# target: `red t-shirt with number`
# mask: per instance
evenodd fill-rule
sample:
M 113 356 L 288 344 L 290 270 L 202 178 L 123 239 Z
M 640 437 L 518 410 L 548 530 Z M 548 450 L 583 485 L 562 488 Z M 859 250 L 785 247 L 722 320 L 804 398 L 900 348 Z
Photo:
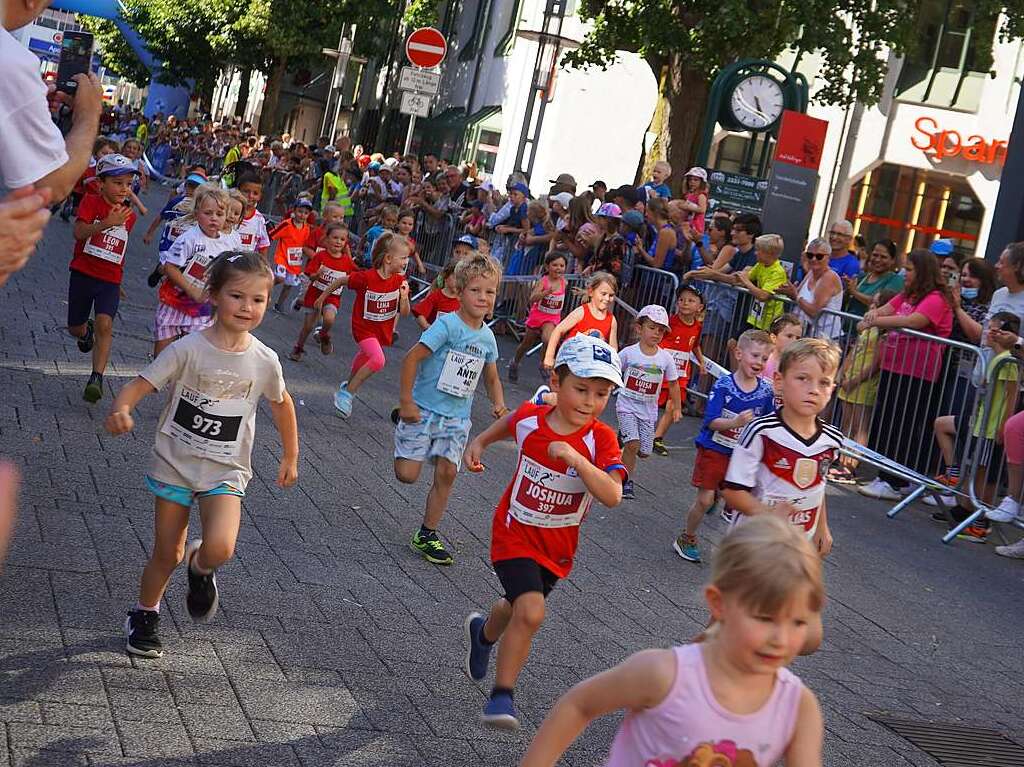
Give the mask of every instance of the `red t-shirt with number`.
M 578 544 L 579 526 L 589 510 L 592 499 L 581 478 L 562 461 L 548 456 L 548 447 L 553 442 L 565 442 L 599 468 L 607 472 L 619 471 L 624 481 L 627 476 L 614 430 L 597 419 L 573 434 L 558 434 L 547 425 L 546 418 L 553 408 L 527 402 L 509 417 L 509 426 L 519 448 L 518 461 L 512 480 L 499 501 L 492 522 L 491 558 L 493 562 L 519 558 L 530 558 L 562 579 L 569 574 Z
M 311 232 L 309 225 L 295 226 L 291 219 L 286 219 L 276 226 L 269 234 L 270 239 L 278 243 L 275 252 L 275 263 L 284 266 L 289 273 L 298 274 L 302 272 L 304 257 L 303 248 L 307 246 Z
M 126 253 L 128 236 L 137 219 L 135 213 L 131 212 L 123 225 L 94 234 L 86 240 L 76 240 L 70 269 L 103 281 L 120 285 L 123 278 L 123 264 Z M 78 209 L 77 220 L 92 224 L 105 219 L 114 207 L 99 194 L 86 193 L 83 197 Z
M 406 279 L 403 274 L 395 274 L 384 279 L 375 268 L 353 272 L 349 277 L 348 286 L 355 294 L 351 321 L 353 338 L 357 343 L 367 338 L 375 338 L 384 346 L 389 346 L 393 343 L 394 320 L 399 310 L 400 289 Z
M 304 298 L 304 305 L 310 308 L 324 290 L 328 288 L 332 282 L 343 274 L 353 274 L 358 268 L 351 257 L 346 246 L 341 256 L 335 257 L 325 250 L 319 250 L 308 261 L 305 268 L 305 273 L 310 277 L 311 282 Z M 340 309 L 340 301 L 343 288 L 338 288 L 336 292 L 327 298 L 326 302 Z
M 461 305 L 459 297 L 450 297 L 444 294 L 442 290 L 434 288 L 429 292 L 427 296 L 415 304 L 411 309 L 414 315 L 423 317 L 429 324 L 433 323 L 439 315 L 458 311 Z
M 662 339 L 660 346 L 668 351 L 676 362 L 679 377 L 678 381 L 682 396 L 685 400 L 688 380 L 697 362 L 696 356 L 693 352 L 699 341 L 702 330 L 702 323 L 697 320 L 688 325 L 681 320 L 677 314 L 673 314 L 669 319 L 669 330 Z M 668 400 L 667 380 L 662 386 L 659 396 L 659 406 L 663 406 Z

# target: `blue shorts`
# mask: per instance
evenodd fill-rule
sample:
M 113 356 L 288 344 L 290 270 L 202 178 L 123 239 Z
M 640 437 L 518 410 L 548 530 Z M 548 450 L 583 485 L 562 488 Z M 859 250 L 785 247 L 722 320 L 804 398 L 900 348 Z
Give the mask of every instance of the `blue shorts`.
M 472 424 L 470 418 L 447 417 L 421 408 L 421 421 L 412 425 L 400 420 L 395 429 L 394 441 L 395 445 L 394 458 L 422 462 L 428 459 L 444 458 L 460 469 L 466 445 Z
M 70 273 L 68 296 L 68 327 L 76 327 L 85 324 L 95 310 L 96 315 L 105 314 L 112 318 L 116 316 L 120 298 L 120 285 L 100 280 L 72 269 Z
M 221 495 L 231 495 L 244 498 L 244 492 L 226 483 L 221 484 L 211 490 L 195 492 L 187 488 L 162 482 L 147 475 L 145 478 L 147 486 L 151 492 L 159 498 L 184 507 L 191 507 L 193 500 L 199 498 Z

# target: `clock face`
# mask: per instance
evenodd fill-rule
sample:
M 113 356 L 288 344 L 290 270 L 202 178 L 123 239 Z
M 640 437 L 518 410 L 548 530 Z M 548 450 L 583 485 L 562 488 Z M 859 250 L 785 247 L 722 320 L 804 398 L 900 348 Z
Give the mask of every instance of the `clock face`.
M 762 74 L 757 74 L 742 78 L 733 90 L 729 100 L 731 114 L 738 123 L 749 130 L 764 130 L 773 124 L 781 115 L 784 109 L 784 95 L 781 85 L 772 77 Z

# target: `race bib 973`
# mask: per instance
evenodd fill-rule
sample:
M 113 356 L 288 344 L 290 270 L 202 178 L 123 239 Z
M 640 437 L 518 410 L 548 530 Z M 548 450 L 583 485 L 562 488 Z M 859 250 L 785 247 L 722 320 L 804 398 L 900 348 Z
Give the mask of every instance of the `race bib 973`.
M 198 456 L 210 458 L 231 459 L 238 456 L 240 449 L 240 435 L 244 421 L 252 412 L 254 405 L 245 399 L 216 399 L 179 384 L 174 393 L 171 414 L 161 431 L 171 437 Z

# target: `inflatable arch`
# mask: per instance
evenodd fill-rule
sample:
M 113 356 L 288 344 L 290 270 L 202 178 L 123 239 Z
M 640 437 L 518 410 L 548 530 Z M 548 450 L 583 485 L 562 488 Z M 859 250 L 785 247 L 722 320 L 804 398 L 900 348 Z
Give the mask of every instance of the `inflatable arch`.
M 161 69 L 161 62 L 150 53 L 145 44 L 132 27 L 125 21 L 119 0 L 54 0 L 51 7 L 59 10 L 76 13 L 113 21 L 128 43 L 152 75 L 148 90 L 148 97 L 143 112 L 148 118 L 162 112 L 165 116 L 174 115 L 182 120 L 187 116 L 191 94 L 191 90 L 186 87 L 166 85 L 158 82 L 156 76 Z

